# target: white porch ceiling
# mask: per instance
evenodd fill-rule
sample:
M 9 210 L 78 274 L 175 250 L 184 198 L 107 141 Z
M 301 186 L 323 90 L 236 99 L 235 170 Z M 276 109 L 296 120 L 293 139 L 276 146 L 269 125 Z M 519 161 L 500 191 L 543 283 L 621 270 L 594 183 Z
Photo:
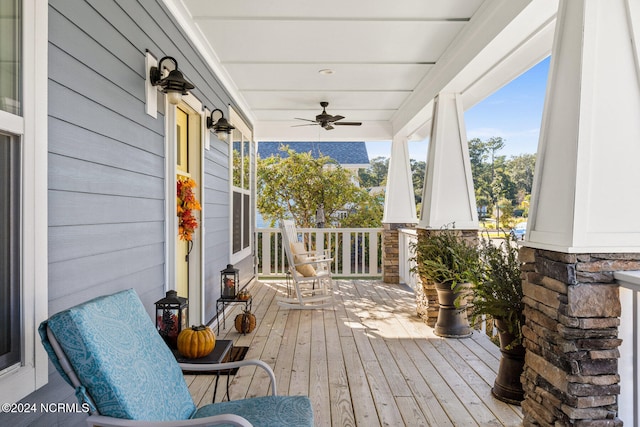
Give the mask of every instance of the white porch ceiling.
M 396 134 L 423 139 L 431 116 L 429 102 L 442 90 L 462 92 L 466 109 L 508 82 L 545 57 L 550 51 L 557 0 L 325 0 L 321 2 L 302 0 L 249 1 L 164 0 L 169 9 L 176 17 L 254 127 L 255 140 L 389 140 Z M 318 126 L 291 127 L 303 123 L 294 117 L 312 119 L 321 112 L 320 101 L 329 101 L 328 114 L 345 116 L 344 121 L 361 121 L 364 125 L 357 127 L 340 127 L 327 131 Z M 330 68 L 334 74 L 325 75 L 318 72 Z

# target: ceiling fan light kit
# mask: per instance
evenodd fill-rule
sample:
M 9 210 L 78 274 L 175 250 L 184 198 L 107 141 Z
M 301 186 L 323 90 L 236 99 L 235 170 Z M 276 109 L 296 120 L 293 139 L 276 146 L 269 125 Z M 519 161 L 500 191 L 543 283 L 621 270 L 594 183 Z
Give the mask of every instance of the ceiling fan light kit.
M 306 119 L 302 118 L 295 118 L 296 120 L 300 120 L 307 121 L 312 123 L 300 125 L 295 125 L 292 127 L 307 126 L 311 126 L 318 125 L 322 127 L 326 130 L 330 130 L 334 129 L 334 126 L 359 126 L 363 123 L 359 122 L 342 122 L 341 120 L 346 117 L 339 115 L 334 116 L 326 112 L 326 107 L 328 107 L 329 103 L 324 101 L 319 103 L 323 109 L 321 114 L 316 115 L 315 120 Z

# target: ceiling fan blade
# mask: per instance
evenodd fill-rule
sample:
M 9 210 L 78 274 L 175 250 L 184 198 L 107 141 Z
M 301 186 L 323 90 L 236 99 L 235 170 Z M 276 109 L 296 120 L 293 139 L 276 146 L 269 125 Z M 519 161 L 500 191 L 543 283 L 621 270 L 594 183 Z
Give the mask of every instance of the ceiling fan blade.
M 337 116 L 333 116 L 327 121 L 333 122 L 344 119 L 346 117 L 339 115 L 335 115 Z
M 363 124 L 360 122 L 335 122 L 337 123 L 333 123 L 333 125 L 344 126 L 359 126 Z
M 315 124 L 316 120 L 312 120 L 303 118 L 296 118 L 298 117 L 294 118 L 294 119 L 306 121 L 313 122 L 314 122 Z
M 307 124 L 293 125 L 290 127 L 294 127 L 309 126 L 315 126 L 320 124 L 317 123 L 311 123 Z
M 324 129 L 329 130 L 331 130 L 335 128 L 330 124 L 326 124 L 324 127 L 323 125 Z

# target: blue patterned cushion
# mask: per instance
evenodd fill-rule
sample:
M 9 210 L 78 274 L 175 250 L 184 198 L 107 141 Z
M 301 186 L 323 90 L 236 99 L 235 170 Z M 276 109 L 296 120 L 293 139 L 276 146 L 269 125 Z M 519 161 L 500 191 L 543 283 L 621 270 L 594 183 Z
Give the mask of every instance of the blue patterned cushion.
M 81 382 L 92 397 L 100 414 L 118 418 L 158 421 L 188 419 L 194 414 L 196 409 L 176 360 L 156 330 L 144 307 L 132 289 L 107 296 L 100 297 L 52 316 L 47 323 L 69 359 Z
M 267 396 L 248 399 L 210 404 L 198 409 L 193 418 L 200 418 L 214 415 L 225 414 L 234 414 L 239 415 L 245 418 L 252 424 L 257 427 L 287 427 L 291 426 L 300 427 L 313 427 L 313 412 L 309 399 L 305 396 Z

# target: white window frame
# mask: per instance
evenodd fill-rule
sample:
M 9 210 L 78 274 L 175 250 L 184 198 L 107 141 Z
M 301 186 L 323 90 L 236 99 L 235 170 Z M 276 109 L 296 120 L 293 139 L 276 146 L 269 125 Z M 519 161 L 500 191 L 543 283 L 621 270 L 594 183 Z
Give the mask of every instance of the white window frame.
M 242 188 L 234 186 L 233 179 L 233 141 L 230 134 L 229 143 L 229 220 L 229 243 L 230 262 L 234 264 L 241 261 L 249 256 L 253 253 L 254 243 L 253 234 L 255 230 L 255 226 L 251 209 L 255 209 L 255 197 L 253 197 L 253 187 L 251 181 L 249 184 L 249 189 Z M 235 253 L 233 251 L 233 192 L 239 192 L 242 196 L 249 195 L 249 212 L 250 218 L 249 235 L 249 246 Z M 248 141 L 253 153 L 248 153 L 255 161 L 255 142 L 253 139 L 253 133 L 238 113 L 233 108 L 229 107 L 228 115 L 229 121 L 243 136 L 242 141 Z M 250 167 L 249 175 L 251 180 L 254 173 L 254 161 L 250 161 L 249 167 Z M 244 144 L 242 144 L 242 150 L 244 150 Z
M 47 125 L 48 15 L 48 2 L 44 0 L 23 0 L 22 21 L 22 115 L 18 116 L 0 111 L 0 130 L 19 136 L 21 140 L 22 162 L 21 206 L 22 212 L 21 247 L 21 314 L 22 328 L 21 332 L 22 354 L 21 362 L 0 372 L 0 402 L 6 403 L 18 401 L 46 384 L 48 380 L 48 364 L 46 352 L 41 344 L 37 331 L 38 325 L 48 317 L 48 258 L 47 235 L 48 231 L 47 204 L 47 159 L 48 145 Z

